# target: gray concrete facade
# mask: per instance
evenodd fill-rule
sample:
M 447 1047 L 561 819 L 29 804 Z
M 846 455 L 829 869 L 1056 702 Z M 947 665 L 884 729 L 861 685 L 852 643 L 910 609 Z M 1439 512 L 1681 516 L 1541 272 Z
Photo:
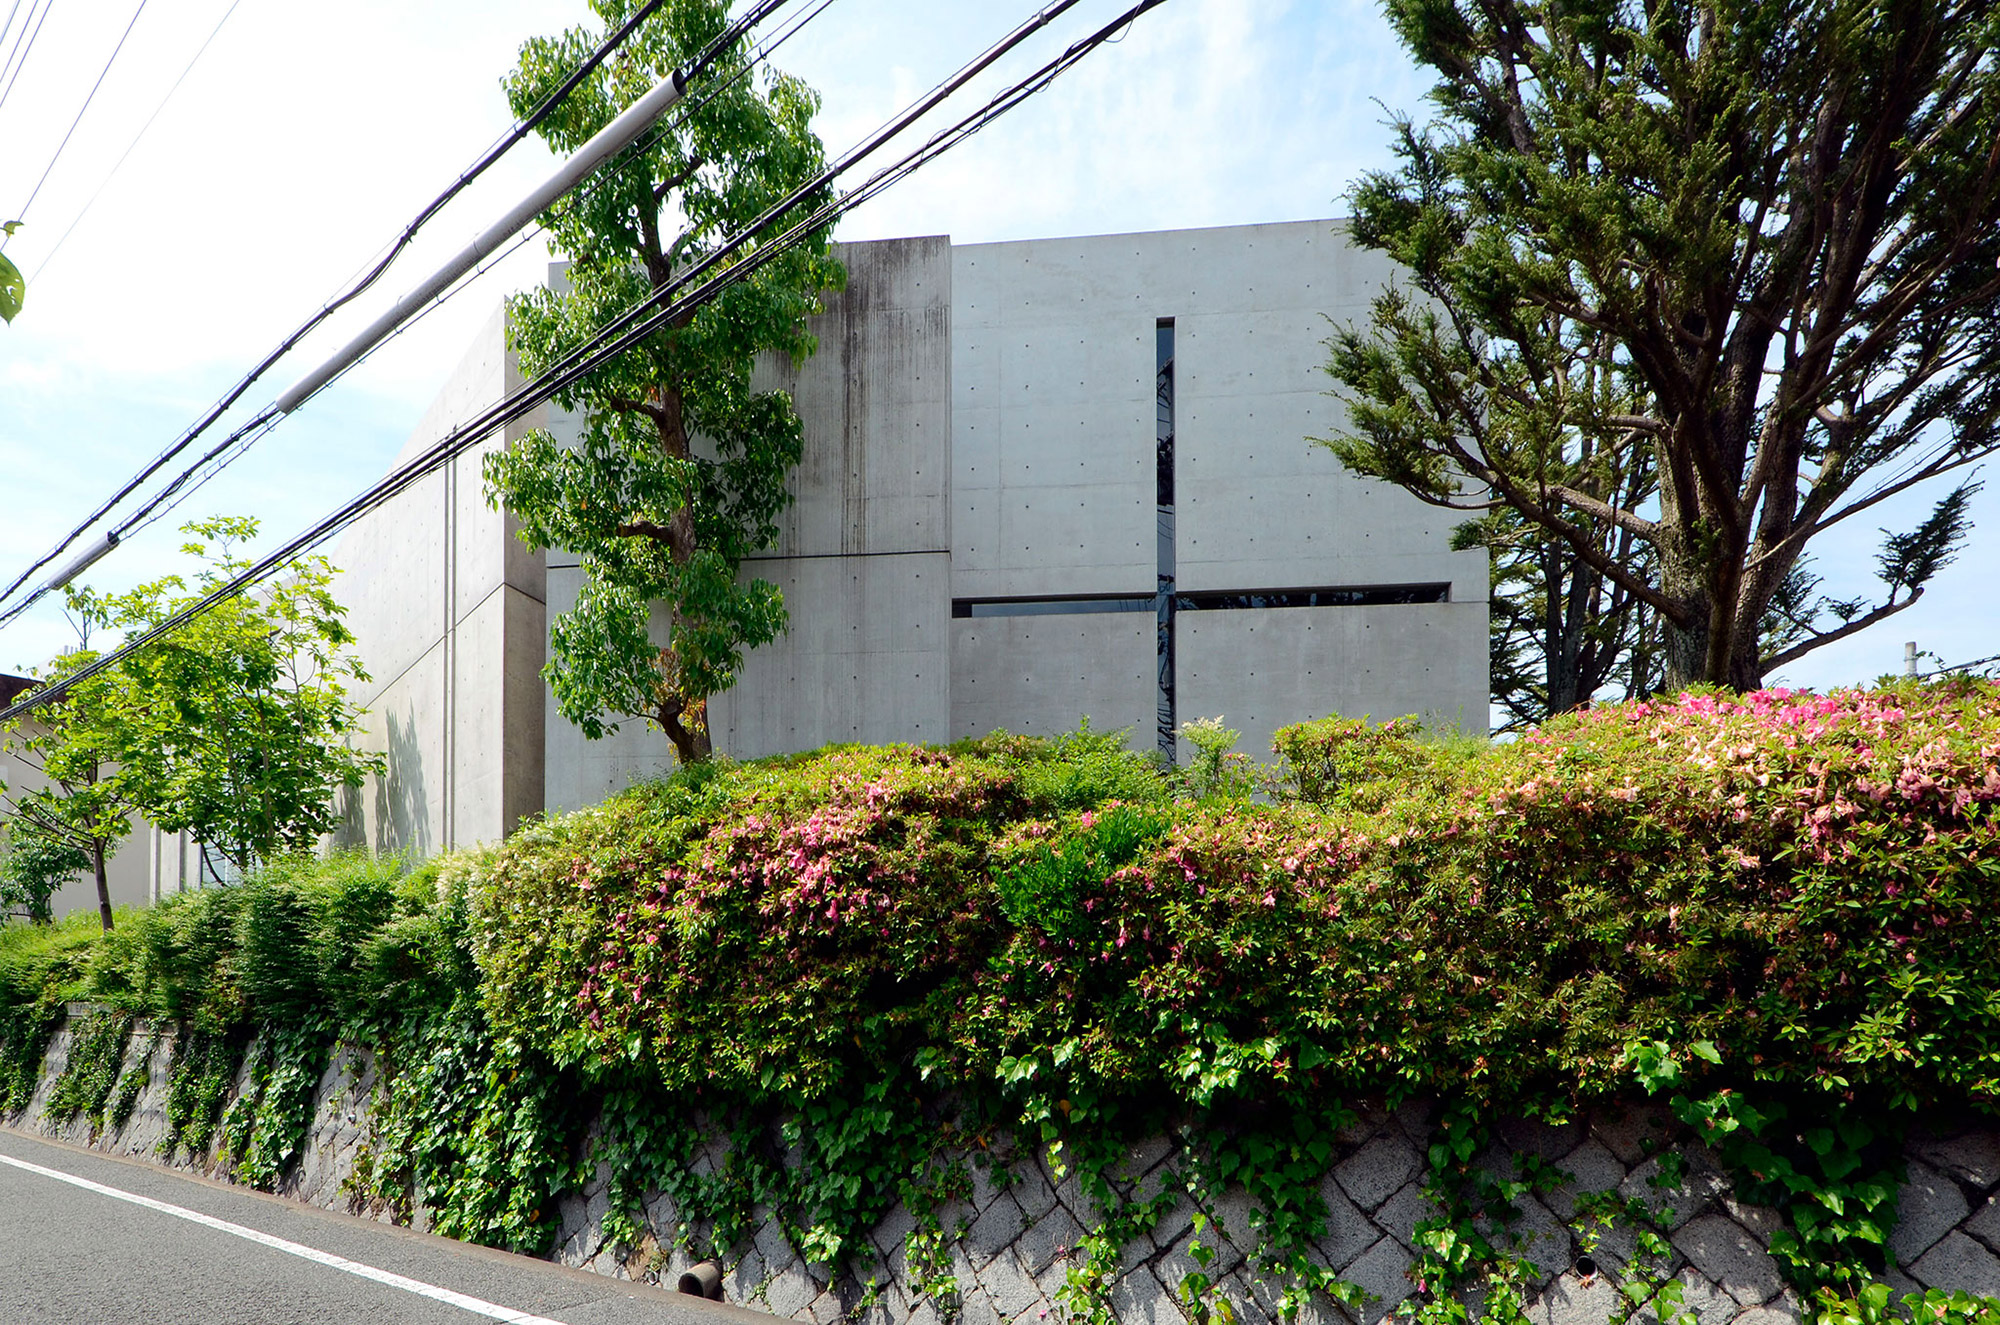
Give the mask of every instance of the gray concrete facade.
M 739 685 L 710 704 L 716 748 L 746 758 L 841 742 L 940 741 L 1002 728 L 1030 732 L 1130 728 L 1135 749 L 1153 748 L 1167 680 L 1177 721 L 1221 715 L 1260 757 L 1277 726 L 1322 715 L 1428 714 L 1483 733 L 1487 708 L 1485 555 L 1449 550 L 1449 520 L 1393 487 L 1352 477 L 1307 438 L 1330 431 L 1339 416 L 1322 369 L 1330 323 L 1358 319 L 1391 274 L 1384 259 L 1349 247 L 1335 221 L 959 246 L 940 236 L 842 245 L 850 280 L 813 323 L 820 351 L 804 364 L 765 363 L 759 384 L 791 390 L 805 427 L 805 452 L 777 545 L 744 568 L 785 591 L 790 631 L 748 657 Z M 560 550 L 531 555 L 483 501 L 475 453 L 355 528 L 336 554 L 363 657 L 374 676 L 370 742 L 390 755 L 390 774 L 350 802 L 348 841 L 423 851 L 502 836 L 524 814 L 581 806 L 672 765 L 670 743 L 636 718 L 594 743 L 558 713 L 540 677 L 550 621 L 576 599 L 582 571 Z M 496 316 L 405 450 L 406 458 L 518 379 Z M 552 408 L 490 445 L 542 423 L 560 440 L 576 438 L 581 421 Z M 1162 403 L 1161 357 L 1171 325 L 1171 406 Z
M 387 754 L 388 772 L 342 800 L 346 823 L 336 843 L 427 854 L 450 847 L 497 840 L 544 804 L 542 663 L 547 649 L 545 559 L 520 543 L 510 518 L 487 507 L 479 474 L 482 455 L 519 439 L 542 421 L 531 414 L 481 443 L 352 526 L 331 557 L 342 572 L 334 586 L 372 680 L 354 688 L 356 700 L 369 710 L 363 747 Z M 506 341 L 504 312 L 495 311 L 391 468 L 401 468 L 464 420 L 520 384 L 519 372 Z

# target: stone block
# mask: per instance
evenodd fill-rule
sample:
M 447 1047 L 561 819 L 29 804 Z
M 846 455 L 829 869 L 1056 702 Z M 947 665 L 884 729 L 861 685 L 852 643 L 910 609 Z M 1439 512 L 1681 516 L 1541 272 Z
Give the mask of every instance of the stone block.
M 1218 1281 L 1242 1268 L 1246 1263 L 1243 1255 L 1225 1242 L 1219 1243 L 1205 1235 L 1197 1239 L 1211 1255 L 1205 1266 L 1191 1254 L 1191 1246 L 1187 1244 L 1168 1250 L 1150 1264 L 1151 1272 L 1175 1302 L 1180 1302 L 1180 1290 L 1189 1277 L 1196 1274 L 1206 1275 L 1210 1282 Z
M 1981 1130 L 1940 1138 L 1925 1138 L 1912 1145 L 1911 1149 L 1927 1162 L 1983 1189 L 1989 1189 L 2000 1184 L 2000 1132 Z
M 1443 1211 L 1424 1195 L 1420 1183 L 1412 1182 L 1407 1184 L 1374 1212 L 1373 1223 L 1407 1249 L 1414 1248 L 1413 1231 L 1417 1223 L 1440 1216 Z
M 1341 1270 L 1371 1246 L 1380 1237 L 1380 1230 L 1346 1196 L 1331 1176 L 1322 1183 L 1320 1194 L 1327 1208 L 1327 1220 L 1315 1245 L 1323 1263 L 1336 1270 Z
M 2000 1296 L 2000 1255 L 1962 1232 L 1952 1232 L 1909 1267 L 1911 1275 L 1927 1287 L 1966 1292 L 1982 1296 Z
M 1754 1236 L 1723 1214 L 1713 1213 L 1698 1217 L 1681 1228 L 1673 1237 L 1674 1246 L 1702 1273 L 1743 1306 L 1759 1305 L 1778 1295 L 1785 1283 L 1774 1260 Z
M 759 1228 L 752 1243 L 767 1263 L 773 1267 L 783 1266 L 799 1258 L 797 1251 L 791 1244 L 778 1220 L 767 1217 Z
M 1789 1310 L 1776 1306 L 1760 1306 L 1747 1309 L 1735 1317 L 1732 1325 L 1798 1325 L 1799 1317 L 1795 1310 Z
M 1023 1163 L 1016 1168 L 1023 1180 L 1010 1187 L 1009 1193 L 1030 1221 L 1038 1220 L 1057 1204 L 1056 1190 L 1044 1166 L 1038 1163 Z
M 1360 1310 L 1362 1325 L 1377 1325 L 1415 1292 L 1407 1275 L 1410 1258 L 1405 1248 L 1394 1239 L 1384 1237 L 1343 1271 L 1343 1278 L 1359 1287 L 1371 1297 Z
M 1899 1191 L 1896 1223 L 1889 1236 L 1888 1245 L 1899 1265 L 1911 1265 L 1970 1214 L 1970 1209 L 1954 1179 L 1924 1163 L 1912 1160 L 1908 1165 L 1905 1181 Z
M 1552 1163 L 1562 1160 L 1585 1140 L 1586 1127 L 1579 1119 L 1561 1123 L 1522 1119 L 1502 1120 L 1497 1130 L 1501 1143 L 1514 1153 L 1535 1156 Z
M 1602 1325 L 1616 1315 L 1623 1302 L 1621 1294 L 1608 1277 L 1600 1274 L 1582 1278 L 1571 1271 L 1557 1276 L 1539 1295 L 1532 1297 L 1527 1307 L 1527 1318 L 1536 1325 Z
M 975 1220 L 960 1241 L 968 1258 L 975 1270 L 982 1269 L 1001 1252 L 1011 1246 L 1024 1230 L 1026 1220 L 1019 1207 L 1008 1194 L 1002 1193 L 995 1196 L 984 1212 Z
M 1336 1166 L 1334 1175 L 1341 1188 L 1361 1209 L 1375 1211 L 1419 1172 L 1423 1162 L 1416 1147 L 1409 1139 L 1385 1132 Z
M 1529 1290 L 1538 1289 L 1569 1269 L 1574 1259 L 1570 1233 L 1566 1225 L 1538 1200 L 1532 1197 L 1524 1197 L 1516 1204 L 1520 1216 L 1507 1227 L 1507 1232 L 1515 1241 L 1515 1250 L 1532 1264 L 1538 1273 L 1538 1280 Z
M 1407 1137 L 1419 1147 L 1427 1146 L 1431 1135 L 1435 1128 L 1436 1107 L 1432 1102 L 1424 1100 L 1412 1100 L 1406 1102 L 1395 1111 L 1395 1120 Z
M 1184 1325 L 1185 1317 L 1174 1300 L 1174 1294 L 1164 1287 L 1148 1266 L 1140 1266 L 1114 1283 L 1108 1295 L 1112 1317 L 1122 1325 Z
M 917 1221 L 905 1205 L 897 1204 L 871 1233 L 870 1240 L 885 1261 L 894 1252 L 900 1252 L 904 1247 L 907 1236 L 917 1228 Z
M 1055 1207 L 1023 1232 L 1016 1241 L 1015 1246 L 1032 1275 L 1040 1277 L 1046 1268 L 1062 1259 L 1066 1259 L 1083 1237 L 1086 1230 L 1065 1208 Z
M 999 1316 L 1010 1321 L 1042 1300 L 1041 1289 L 1016 1252 L 1010 1247 L 992 1259 L 979 1274 L 978 1284 L 987 1302 Z
M 1681 1286 L 1682 1298 L 1678 1307 L 1670 1308 L 1656 1298 L 1634 1319 L 1653 1325 L 1667 1321 L 1680 1312 L 1692 1312 L 1701 1325 L 1725 1325 L 1743 1310 L 1741 1304 L 1693 1267 L 1684 1267 L 1673 1277 Z
M 2000 1194 L 1986 1198 L 1980 1207 L 1964 1225 L 1964 1231 L 1996 1251 L 2000 1251 Z
M 1671 1116 L 1661 1107 L 1648 1104 L 1611 1104 L 1592 1113 L 1588 1126 L 1590 1134 L 1614 1154 L 1622 1163 L 1631 1166 L 1640 1164 L 1664 1145 L 1671 1126 Z
M 725 1295 L 728 1300 L 740 1302 L 767 1295 L 773 1277 L 762 1256 L 753 1248 L 733 1264 L 725 1267 L 723 1282 Z M 801 1299 L 798 1305 L 801 1310 L 818 1293 L 816 1288 Z M 788 1315 L 795 1314 L 791 1309 L 779 1313 Z
M 1761 1242 L 1767 1244 L 1774 1233 L 1785 1226 L 1785 1219 L 1782 1213 L 1774 1208 L 1750 1204 L 1736 1200 L 1732 1195 L 1723 1195 L 1720 1199 L 1721 1208 L 1737 1223 Z
M 1615 1193 L 1627 1175 L 1627 1166 L 1600 1140 L 1592 1136 L 1565 1156 L 1559 1167 L 1571 1176 L 1545 1198 L 1551 1209 L 1566 1221 L 1574 1220 L 1576 1201 L 1586 1194 Z
M 1356 1111 L 1355 1120 L 1336 1130 L 1335 1139 L 1343 1148 L 1358 1148 L 1384 1128 L 1394 1126 L 1393 1118 L 1386 1110 L 1373 1106 L 1361 1106 Z
M 1671 1209 L 1670 1227 L 1679 1228 L 1711 1207 L 1716 1198 L 1728 1190 L 1728 1180 L 1705 1147 L 1691 1146 L 1680 1150 L 1685 1166 L 1683 1182 L 1677 1187 L 1660 1186 L 1661 1165 L 1658 1158 L 1649 1159 L 1632 1170 L 1618 1190 L 1624 1197 L 1641 1200 L 1656 1216 Z
M 1262 1211 L 1246 1191 L 1239 1187 L 1232 1187 L 1213 1197 L 1207 1211 L 1211 1223 L 1203 1240 L 1217 1246 L 1227 1242 L 1245 1256 L 1252 1254 L 1261 1242 Z

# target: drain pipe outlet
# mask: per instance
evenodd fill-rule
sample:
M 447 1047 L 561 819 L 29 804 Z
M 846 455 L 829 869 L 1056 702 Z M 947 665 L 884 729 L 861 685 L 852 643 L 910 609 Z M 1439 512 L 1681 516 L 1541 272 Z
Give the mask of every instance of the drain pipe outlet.
M 698 1263 L 679 1276 L 678 1292 L 718 1301 L 723 1299 L 722 1276 L 722 1266 L 716 1261 L 710 1260 Z

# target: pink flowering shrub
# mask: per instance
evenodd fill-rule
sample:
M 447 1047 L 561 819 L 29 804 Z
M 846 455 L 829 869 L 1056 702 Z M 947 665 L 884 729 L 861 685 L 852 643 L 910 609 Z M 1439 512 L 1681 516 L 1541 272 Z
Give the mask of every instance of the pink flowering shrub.
M 1745 1075 L 1901 1100 L 1993 1103 L 2000 1090 L 2000 875 L 1993 807 L 2000 797 L 2000 698 L 1991 684 L 1964 684 L 1817 695 L 1771 690 L 1737 698 L 1699 693 L 1572 716 L 1478 758 L 1439 764 L 1402 731 L 1362 733 L 1375 788 L 1406 743 L 1422 795 L 1369 807 L 1151 801 L 1057 808 L 1024 791 L 1019 748 L 843 750 L 640 791 L 597 810 L 528 828 L 495 855 L 475 896 L 487 1001 L 495 1016 L 567 1062 L 644 1060 L 665 1084 L 826 1091 L 916 1057 L 957 1086 L 986 1080 L 1009 1097 L 1069 1102 L 1137 1095 L 1183 1107 L 1300 1088 L 1512 1099 L 1552 1089 L 1577 1097 L 1630 1084 L 1622 1050 L 1636 1039 L 1713 1040 Z M 1339 763 L 1338 732 L 1315 732 L 1322 770 Z

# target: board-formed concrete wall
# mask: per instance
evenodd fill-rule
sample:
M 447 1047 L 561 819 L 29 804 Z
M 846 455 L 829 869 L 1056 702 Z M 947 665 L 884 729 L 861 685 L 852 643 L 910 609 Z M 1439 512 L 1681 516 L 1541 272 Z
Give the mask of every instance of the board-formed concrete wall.
M 1325 341 L 1335 323 L 1362 318 L 1393 272 L 1385 257 L 1353 248 L 1336 222 L 1319 221 L 954 247 L 953 598 L 1016 614 L 954 623 L 953 730 L 1069 728 L 1086 713 L 1097 727 L 1133 725 L 1135 747 L 1153 746 L 1160 670 L 1150 600 L 1170 572 L 1176 594 L 1198 596 L 1176 614 L 1171 667 L 1177 721 L 1219 715 L 1244 734 L 1243 750 L 1262 756 L 1276 727 L 1332 713 L 1383 718 L 1423 712 L 1483 734 L 1487 718 L 1485 553 L 1450 551 L 1450 519 L 1392 486 L 1354 477 L 1308 439 L 1336 428 L 1341 407 L 1326 394 Z M 1202 607 L 1220 596 L 1444 585 L 1441 602 L 1320 607 Z M 1172 524 L 1160 520 L 1161 326 L 1172 322 Z M 1019 599 L 1123 598 L 1130 615 L 1095 632 Z M 1123 639 L 1144 632 L 1146 661 L 1137 682 Z
M 1001 728 L 1041 733 L 1130 727 L 1136 748 L 1154 748 L 1164 671 L 1177 697 L 1177 721 L 1221 715 L 1260 757 L 1277 726 L 1332 713 L 1384 719 L 1414 712 L 1485 730 L 1487 574 L 1484 553 L 1449 551 L 1449 521 L 1393 487 L 1352 477 L 1307 440 L 1338 422 L 1322 370 L 1329 319 L 1357 319 L 1390 275 L 1385 261 L 1350 247 L 1336 222 L 1314 222 L 962 246 L 937 236 L 840 245 L 849 283 L 811 323 L 820 351 L 802 364 L 764 362 L 757 383 L 794 393 L 805 444 L 777 545 L 743 567 L 784 591 L 791 629 L 748 655 L 737 686 L 710 703 L 715 748 L 747 758 L 842 742 L 941 741 Z M 640 718 L 593 742 L 558 712 L 541 678 L 550 620 L 574 604 L 582 576 L 573 554 L 529 552 L 485 502 L 477 450 L 358 525 L 334 553 L 371 684 L 367 746 L 388 754 L 389 772 L 346 800 L 343 842 L 427 852 L 501 837 L 526 814 L 582 807 L 673 765 L 670 742 Z M 1163 567 L 1158 489 L 1158 325 L 1175 323 L 1173 559 L 1177 594 L 1208 596 L 1180 612 L 1167 667 L 1152 606 Z M 409 443 L 399 463 L 520 380 L 496 313 Z M 1243 594 L 1417 588 L 1435 599 L 1310 606 L 1220 606 Z M 543 423 L 559 441 L 575 441 L 582 421 L 552 405 L 487 442 L 496 447 Z M 1118 599 L 1079 615 L 1077 597 Z
M 342 799 L 345 823 L 335 843 L 428 854 L 455 846 L 498 840 L 543 804 L 542 667 L 546 589 L 542 558 L 519 542 L 512 518 L 487 507 L 480 472 L 483 455 L 517 440 L 542 422 L 539 410 L 497 432 L 358 522 L 340 541 L 331 557 L 342 572 L 333 585 L 372 681 L 354 688 L 354 698 L 369 710 L 360 746 L 387 756 L 387 772 Z M 400 467 L 522 382 L 506 342 L 504 310 L 495 311 L 391 468 Z
M 1656 1106 L 1603 1106 L 1568 1124 L 1510 1123 L 1481 1163 L 1505 1174 L 1519 1157 L 1538 1156 L 1569 1175 L 1548 1197 L 1525 1197 L 1514 1230 L 1531 1265 L 1528 1316 L 1537 1325 L 1602 1325 L 1614 1315 L 1637 1244 L 1631 1229 L 1616 1227 L 1587 1243 L 1578 1202 L 1587 1193 L 1616 1192 L 1661 1213 L 1672 1251 L 1657 1272 L 1677 1278 L 1701 1325 L 1785 1325 L 1799 1318 L 1798 1302 L 1765 1248 L 1779 1216 L 1736 1199 L 1710 1151 L 1681 1137 Z M 920 1291 L 907 1255 L 918 1223 L 909 1210 L 895 1209 L 871 1235 L 880 1263 L 872 1306 L 863 1283 L 804 1262 L 774 1219 L 725 1252 L 727 1299 L 800 1321 L 908 1325 L 1030 1325 L 1063 1318 L 1058 1296 L 1098 1215 L 1072 1173 L 1058 1179 L 1038 1155 L 983 1153 L 971 1167 L 971 1195 L 939 1212 L 948 1237 L 932 1292 Z M 1320 1298 L 1298 1319 L 1309 1325 L 1376 1325 L 1415 1291 L 1407 1275 L 1415 1226 L 1434 1212 L 1423 1191 L 1423 1152 L 1432 1135 L 1431 1109 L 1412 1103 L 1396 1111 L 1371 1110 L 1336 1135 L 1332 1161 L 1318 1188 L 1330 1214 L 1316 1256 L 1373 1299 L 1357 1314 Z M 2000 1296 L 2000 1128 L 1934 1119 L 1906 1144 L 1907 1170 L 1890 1248 L 1899 1267 L 1887 1279 L 1898 1293 L 1926 1287 Z M 1201 1203 L 1184 1195 L 1149 1236 L 1127 1248 L 1111 1297 L 1116 1320 L 1164 1325 L 1188 1319 L 1178 1290 L 1198 1265 L 1190 1244 L 1197 1238 L 1215 1255 L 1206 1268 L 1243 1322 L 1274 1319 L 1273 1287 L 1258 1274 L 1256 1215 L 1240 1188 Z M 377 1068 L 370 1052 L 345 1045 L 336 1051 L 313 1097 L 311 1133 L 279 1193 L 320 1207 L 389 1218 L 356 1200 L 347 1181 L 368 1146 Z M 148 1074 L 126 1125 L 100 1134 L 83 1118 L 59 1123 L 45 1115 L 48 1092 L 67 1061 L 72 1035 L 66 1024 L 50 1043 L 33 1101 L 11 1125 L 113 1153 L 160 1162 L 172 1037 L 136 1032 L 127 1051 L 126 1070 Z M 602 1180 L 562 1202 L 555 1260 L 599 1272 L 672 1283 L 692 1259 L 686 1251 L 660 1248 L 684 1216 L 657 1193 L 645 1204 L 649 1241 L 623 1260 L 605 1247 L 600 1226 L 608 1205 Z M 1176 1189 L 1183 1156 L 1171 1137 L 1133 1146 L 1118 1176 L 1143 1194 Z M 1685 1159 L 1685 1185 L 1666 1191 L 1655 1185 L 1669 1147 Z M 213 1152 L 176 1158 L 176 1167 L 229 1176 Z M 700 1172 L 716 1170 L 725 1153 L 719 1139 L 689 1162 Z M 1198 1210 L 1211 1226 L 1197 1234 Z M 427 1226 L 421 1206 L 410 1222 Z
M 801 365 L 767 361 L 758 369 L 758 388 L 791 390 L 804 428 L 804 457 L 790 480 L 795 503 L 783 514 L 777 547 L 746 562 L 744 575 L 774 582 L 784 594 L 791 627 L 777 642 L 749 652 L 737 687 L 711 701 L 710 728 L 717 749 L 738 758 L 797 751 L 839 741 L 944 741 L 950 715 L 950 613 L 951 245 L 943 236 L 836 246 L 849 275 L 845 291 L 826 295 L 824 312 L 811 322 L 819 351 Z M 546 716 L 548 808 L 558 810 L 582 806 L 673 765 L 672 747 L 663 734 L 635 719 L 608 738 L 590 742 L 550 704 Z M 548 554 L 551 615 L 573 603 L 582 576 L 572 555 Z M 558 438 L 575 438 L 581 421 L 557 410 L 550 425 Z

